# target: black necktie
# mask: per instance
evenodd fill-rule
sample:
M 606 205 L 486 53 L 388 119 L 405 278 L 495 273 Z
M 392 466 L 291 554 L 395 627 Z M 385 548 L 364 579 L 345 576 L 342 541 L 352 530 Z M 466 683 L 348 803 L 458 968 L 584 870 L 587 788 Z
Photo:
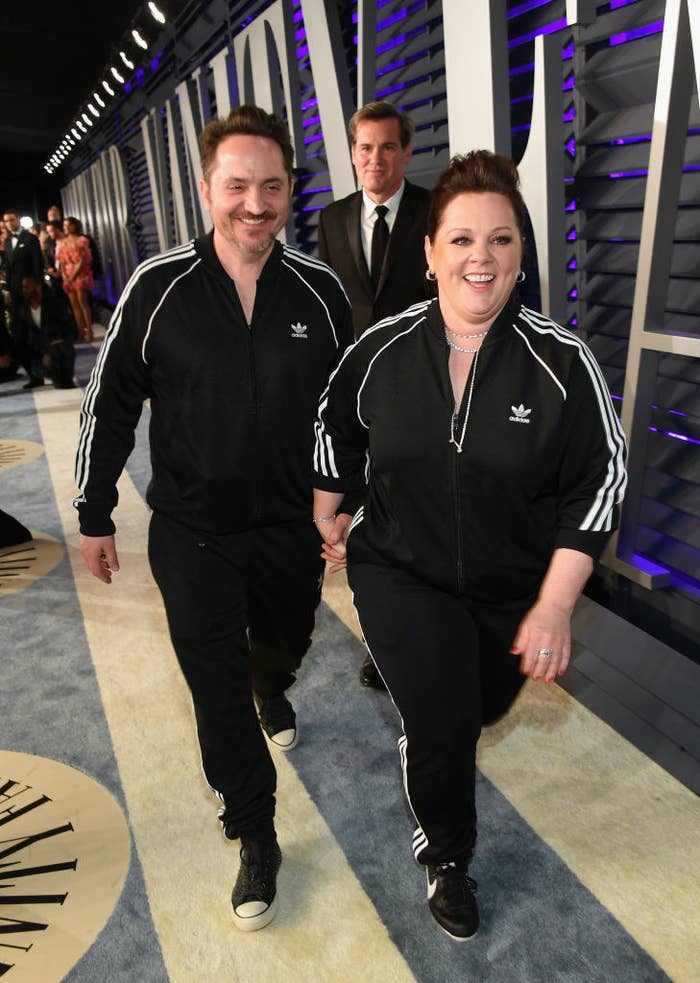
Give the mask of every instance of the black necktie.
M 370 272 L 373 285 L 376 289 L 379 281 L 389 237 L 389 229 L 385 218 L 388 208 L 383 205 L 377 205 L 375 209 L 376 219 L 373 228 L 371 246 L 371 257 Z

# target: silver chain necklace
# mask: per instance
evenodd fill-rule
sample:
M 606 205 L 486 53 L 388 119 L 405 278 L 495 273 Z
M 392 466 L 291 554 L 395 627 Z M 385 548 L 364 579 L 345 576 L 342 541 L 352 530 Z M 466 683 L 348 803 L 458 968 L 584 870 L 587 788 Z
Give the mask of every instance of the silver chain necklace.
M 472 354 L 476 353 L 480 350 L 480 346 L 476 348 L 467 348 L 459 345 L 451 339 L 446 335 L 446 339 L 448 346 L 452 349 L 463 353 L 467 353 Z M 482 335 L 475 335 L 469 337 L 476 337 L 474 338 L 482 337 Z M 483 333 L 485 336 L 486 332 Z
M 488 328 L 484 331 L 476 333 L 460 332 L 455 331 L 446 326 L 445 325 L 445 330 L 454 337 L 474 339 L 478 338 L 485 337 L 488 332 Z
M 454 430 L 458 419 L 458 411 L 453 415 L 450 427 L 450 438 L 449 443 L 455 445 L 457 449 L 457 453 L 461 454 L 467 425 L 470 413 L 473 392 L 474 388 L 479 349 L 475 349 L 475 357 L 471 369 L 471 379 L 461 436 L 458 442 L 455 438 Z

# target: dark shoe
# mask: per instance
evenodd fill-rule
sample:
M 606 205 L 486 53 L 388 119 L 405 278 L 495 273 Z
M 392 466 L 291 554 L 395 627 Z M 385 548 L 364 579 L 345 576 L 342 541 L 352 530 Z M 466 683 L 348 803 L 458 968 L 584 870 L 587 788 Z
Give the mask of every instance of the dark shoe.
M 273 919 L 277 909 L 276 878 L 281 862 L 281 851 L 275 839 L 271 841 L 249 841 L 240 851 L 241 864 L 231 897 L 234 922 L 241 931 L 255 931 L 264 927 Z
M 44 379 L 37 377 L 30 377 L 29 381 L 22 386 L 22 390 L 29 390 L 40 387 L 44 386 Z
M 293 749 L 297 745 L 298 733 L 294 709 L 284 693 L 273 697 L 263 698 L 255 695 L 260 723 L 269 740 L 276 746 L 286 751 Z
M 381 690 L 387 689 L 370 655 L 368 655 L 365 659 L 361 667 L 359 675 L 361 684 L 365 687 Z
M 461 942 L 469 940 L 476 934 L 479 924 L 479 914 L 475 895 L 477 887 L 476 882 L 468 876 L 465 864 L 447 863 L 427 867 L 428 902 L 431 913 L 442 929 L 453 939 Z

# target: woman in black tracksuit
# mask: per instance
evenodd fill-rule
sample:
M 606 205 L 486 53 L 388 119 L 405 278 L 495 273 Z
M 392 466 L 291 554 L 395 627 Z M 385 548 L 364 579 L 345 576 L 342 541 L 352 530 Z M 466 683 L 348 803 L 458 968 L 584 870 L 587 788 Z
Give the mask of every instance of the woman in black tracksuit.
M 467 873 L 476 838 L 474 779 L 476 746 L 481 728 L 507 710 L 527 676 L 552 682 L 569 664 L 571 611 L 615 523 L 624 488 L 624 439 L 598 366 L 583 342 L 544 316 L 522 306 L 513 294 L 521 275 L 525 211 L 514 163 L 485 150 L 453 159 L 434 189 L 426 245 L 429 279 L 436 281 L 439 299 L 418 304 L 370 329 L 344 356 L 321 400 L 316 428 L 314 515 L 328 561 L 343 565 L 347 543 L 348 576 L 367 646 L 401 715 L 403 734 L 399 742 L 406 794 L 417 824 L 413 842 L 415 858 L 427 867 L 429 907 L 441 927 L 457 941 L 473 937 L 479 924 L 474 885 Z M 352 518 L 342 512 L 342 499 L 364 473 L 368 482 L 364 503 Z

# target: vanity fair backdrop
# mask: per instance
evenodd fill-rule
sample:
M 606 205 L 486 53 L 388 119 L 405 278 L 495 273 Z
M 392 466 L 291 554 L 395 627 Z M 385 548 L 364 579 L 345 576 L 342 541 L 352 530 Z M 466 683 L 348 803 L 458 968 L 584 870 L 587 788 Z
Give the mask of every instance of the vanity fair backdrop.
M 607 554 L 602 586 L 617 611 L 658 634 L 663 619 L 665 638 L 692 658 L 700 640 L 700 497 L 698 490 L 700 442 L 700 265 L 696 241 L 700 236 L 700 144 L 696 62 L 700 63 L 699 5 L 682 0 L 587 0 L 471 1 L 345 0 L 214 0 L 188 4 L 167 26 L 69 161 L 70 179 L 63 191 L 65 209 L 83 216 L 100 243 L 106 266 L 104 297 L 113 304 L 137 263 L 208 228 L 199 200 L 197 134 L 206 120 L 250 100 L 287 116 L 296 146 L 297 185 L 287 238 L 313 253 L 319 209 L 355 189 L 344 123 L 356 106 L 376 97 L 389 99 L 411 113 L 417 126 L 409 179 L 429 188 L 451 153 L 484 146 L 512 155 L 519 165 L 533 229 L 527 285 L 540 308 L 585 337 L 601 362 L 630 440 L 630 483 L 619 537 Z

